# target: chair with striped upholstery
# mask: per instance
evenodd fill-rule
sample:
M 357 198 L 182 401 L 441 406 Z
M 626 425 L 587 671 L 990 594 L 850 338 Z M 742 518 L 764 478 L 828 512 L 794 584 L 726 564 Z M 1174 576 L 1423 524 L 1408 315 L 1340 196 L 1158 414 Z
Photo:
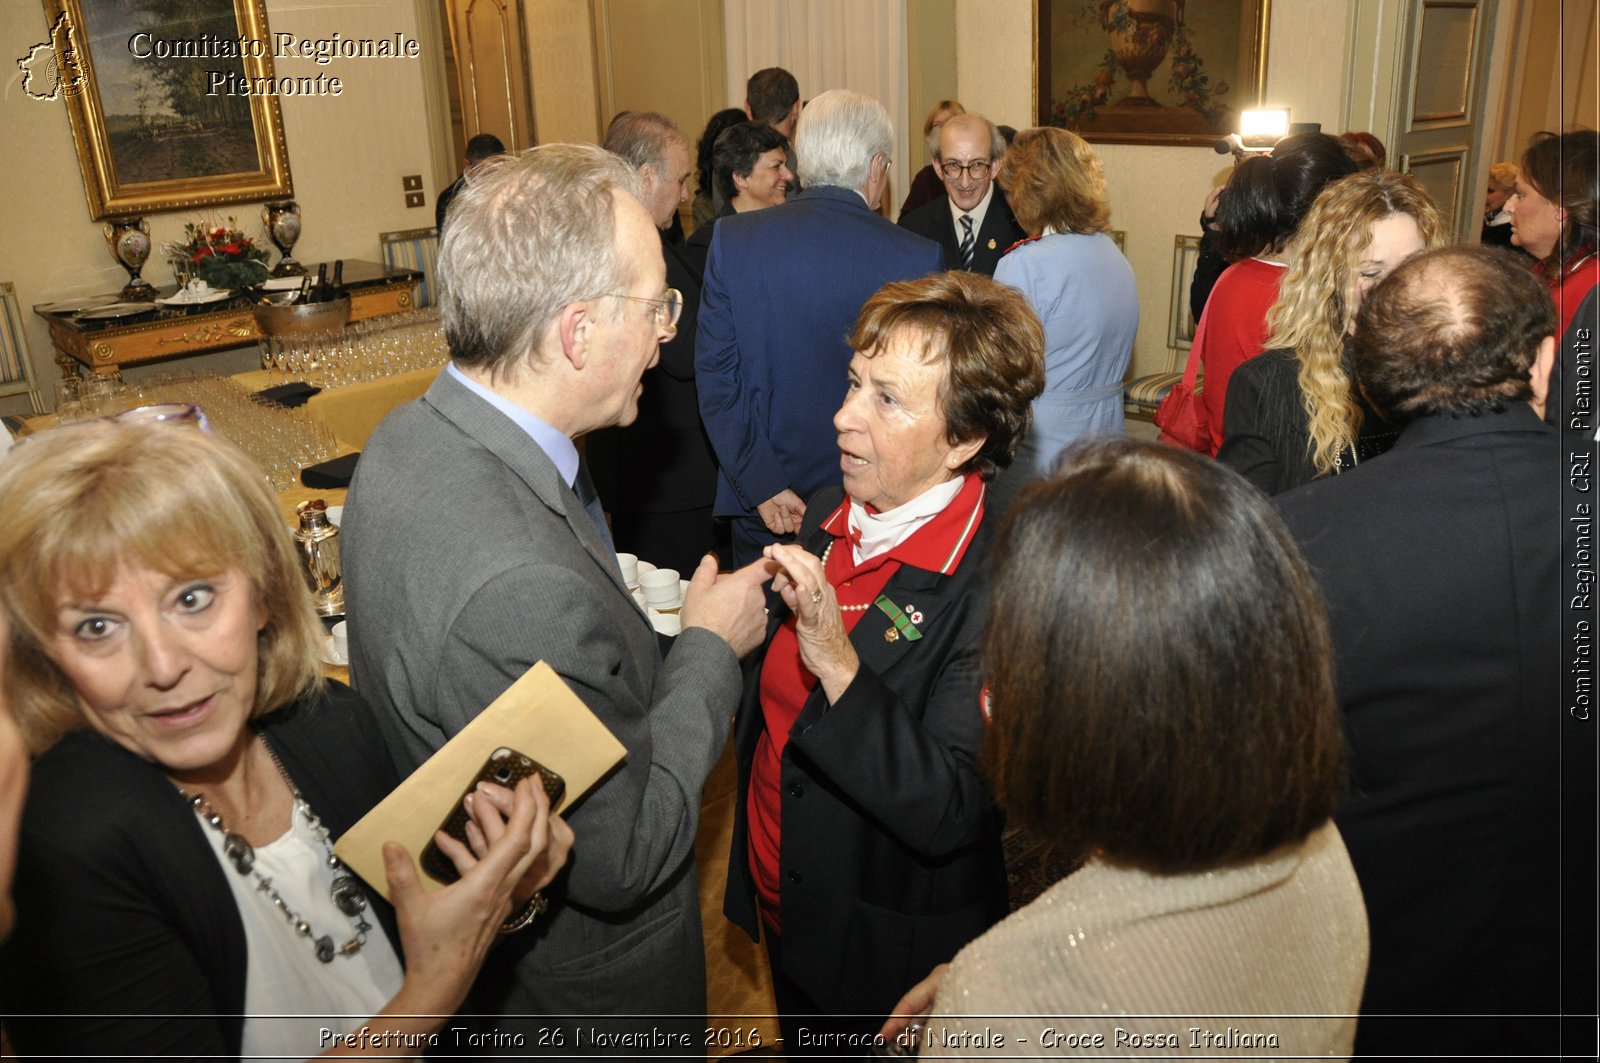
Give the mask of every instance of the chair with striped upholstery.
M 1167 345 L 1169 352 L 1166 371 L 1144 375 L 1127 381 L 1124 388 L 1125 414 L 1137 420 L 1152 421 L 1155 412 L 1172 388 L 1182 380 L 1195 333 L 1196 323 L 1189 308 L 1189 291 L 1201 249 L 1201 237 L 1179 234 L 1174 240 L 1174 260 L 1171 286 Z
M 27 395 L 34 414 L 42 414 L 46 410 L 34 373 L 29 354 L 22 311 L 13 284 L 9 282 L 0 282 L 0 397 Z
M 1168 371 L 1145 375 L 1126 382 L 1124 390 L 1125 414 L 1139 420 L 1152 421 L 1156 410 L 1174 386 L 1184 378 L 1182 367 Z M 1172 350 L 1171 361 L 1175 363 L 1181 353 L 1187 359 L 1187 351 Z
M 436 298 L 435 271 L 438 248 L 438 232 L 436 228 L 429 228 L 380 233 L 384 264 L 390 269 L 416 269 L 423 275 L 418 288 L 417 308 L 432 306 Z

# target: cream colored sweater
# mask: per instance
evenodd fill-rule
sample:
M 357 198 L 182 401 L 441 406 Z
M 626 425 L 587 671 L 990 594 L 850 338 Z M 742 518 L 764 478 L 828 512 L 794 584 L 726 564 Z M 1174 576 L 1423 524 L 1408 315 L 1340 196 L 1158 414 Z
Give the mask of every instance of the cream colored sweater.
M 1246 865 L 1193 875 L 1159 876 L 1093 861 L 961 950 L 941 982 L 921 1055 L 963 1058 L 1093 1056 L 1347 1057 L 1351 1051 L 1368 956 L 1367 917 L 1357 881 L 1338 831 L 1331 822 L 1298 844 Z

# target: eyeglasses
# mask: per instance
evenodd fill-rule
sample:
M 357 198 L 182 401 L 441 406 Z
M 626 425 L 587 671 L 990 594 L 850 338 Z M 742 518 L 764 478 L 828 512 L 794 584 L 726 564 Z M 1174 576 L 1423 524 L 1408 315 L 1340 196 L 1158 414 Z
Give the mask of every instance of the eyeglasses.
M 656 324 L 663 329 L 675 329 L 680 318 L 684 305 L 683 296 L 679 290 L 668 287 L 662 296 L 655 298 L 630 296 L 619 293 L 607 293 L 613 297 L 633 301 L 645 302 L 653 305 Z
M 962 163 L 955 160 L 947 160 L 941 163 L 939 168 L 944 177 L 953 180 L 957 180 L 965 173 L 970 174 L 971 178 L 977 180 L 982 180 L 989 175 L 991 168 L 991 161 L 982 159 L 977 159 L 966 163 Z
M 180 403 L 162 403 L 133 408 L 105 419 L 133 423 L 190 423 L 207 432 L 211 431 L 209 421 L 199 405 Z
M 125 423 L 191 424 L 208 434 L 212 431 L 209 421 L 200 406 L 186 403 L 162 403 L 138 407 L 104 417 L 92 419 Z M 14 438 L 13 449 L 19 449 L 36 437 L 38 433 L 31 433 Z

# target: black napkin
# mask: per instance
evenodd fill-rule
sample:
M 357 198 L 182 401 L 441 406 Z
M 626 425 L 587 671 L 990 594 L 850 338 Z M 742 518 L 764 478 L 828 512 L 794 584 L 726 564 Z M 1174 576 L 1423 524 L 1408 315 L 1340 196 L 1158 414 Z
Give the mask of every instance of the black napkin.
M 304 405 L 311 397 L 320 392 L 321 388 L 302 382 L 292 382 L 260 390 L 257 394 L 266 400 L 287 408 L 294 408 Z
M 361 453 L 357 452 L 305 467 L 301 473 L 301 480 L 305 487 L 320 489 L 345 488 L 349 485 Z

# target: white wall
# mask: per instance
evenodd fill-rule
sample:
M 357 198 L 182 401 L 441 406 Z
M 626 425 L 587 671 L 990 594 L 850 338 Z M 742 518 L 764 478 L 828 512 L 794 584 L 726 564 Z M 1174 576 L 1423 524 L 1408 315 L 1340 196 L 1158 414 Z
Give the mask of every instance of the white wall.
M 1097 144 L 1112 198 L 1112 227 L 1126 231 L 1126 251 L 1138 281 L 1141 315 L 1131 376 L 1166 370 L 1173 355 L 1167 346 L 1174 237 L 1180 234 L 1199 235 L 1198 215 L 1207 191 L 1230 171 L 1232 161 L 1205 148 Z M 1272 5 L 1266 102 L 1291 107 L 1293 120 L 1320 121 L 1326 131 L 1341 132 L 1346 106 L 1344 87 L 1349 35 L 1347 4 L 1328 0 L 1278 0 Z M 1022 128 L 1034 123 L 1032 0 L 956 0 L 958 91 L 963 105 L 998 122 Z
M 380 259 L 378 233 L 432 225 L 435 184 L 419 61 L 336 59 L 323 68 L 308 60 L 279 61 L 278 75 L 337 74 L 345 86 L 340 98 L 285 97 L 281 106 L 294 189 L 304 217 L 304 236 L 293 252 L 303 263 L 343 258 Z M 13 280 L 28 323 L 28 338 L 36 371 L 49 402 L 57 374 L 45 324 L 28 310 L 31 304 L 121 289 L 127 274 L 113 262 L 98 222 L 91 222 L 64 101 L 35 101 L 21 92 L 20 73 L 8 61 L 0 104 L 6 136 L 0 159 L 0 279 Z M 266 0 L 270 29 L 310 37 L 380 38 L 397 32 L 418 35 L 413 0 L 371 0 L 309 4 L 293 0 Z M 0 54 L 9 61 L 48 36 L 42 4 L 15 0 L 0 5 Z M 153 244 L 179 238 L 193 211 L 148 216 Z M 260 203 L 213 208 L 213 216 L 233 215 L 246 232 L 260 233 Z M 427 206 L 407 209 L 400 179 L 408 174 L 423 174 Z M 192 359 L 165 365 L 242 367 L 254 356 L 244 355 Z M 142 271 L 154 284 L 171 283 L 171 272 L 156 252 Z M 9 399 L 0 409 L 11 412 L 25 409 L 25 404 Z

